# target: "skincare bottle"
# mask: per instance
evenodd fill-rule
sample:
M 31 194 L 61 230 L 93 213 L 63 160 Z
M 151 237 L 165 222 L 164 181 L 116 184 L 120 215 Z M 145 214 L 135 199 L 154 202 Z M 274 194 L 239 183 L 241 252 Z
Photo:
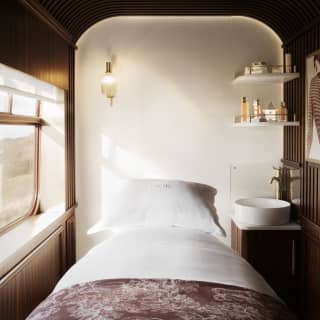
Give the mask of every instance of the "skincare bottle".
M 250 114 L 249 109 L 249 105 L 247 101 L 246 97 L 244 97 L 242 98 L 241 111 L 241 121 L 243 122 L 247 122 L 249 118 Z
M 264 113 L 263 111 L 259 119 L 259 122 L 267 122 L 267 119 L 265 114 Z
M 276 121 L 281 121 L 281 106 L 277 107 L 276 108 Z
M 272 103 L 271 101 L 268 106 L 266 107 L 268 108 L 263 109 L 263 113 L 265 114 L 267 121 L 275 121 L 277 117 L 276 114 L 277 114 L 276 109 Z
M 280 121 L 287 121 L 287 110 L 285 102 L 281 102 L 280 109 Z
M 262 110 L 259 99 L 258 99 L 256 100 L 255 100 L 253 104 L 254 108 L 254 118 L 259 118 L 262 113 Z
M 285 56 L 285 72 L 287 73 L 291 73 L 292 71 L 292 57 L 291 53 L 286 53 Z

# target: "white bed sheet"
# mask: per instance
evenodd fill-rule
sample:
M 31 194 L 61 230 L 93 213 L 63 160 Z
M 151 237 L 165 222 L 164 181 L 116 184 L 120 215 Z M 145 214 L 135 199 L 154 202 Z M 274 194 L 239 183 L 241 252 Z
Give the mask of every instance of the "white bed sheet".
M 119 232 L 110 239 L 104 241 L 92 249 L 71 268 L 56 285 L 54 292 L 73 285 L 79 283 L 104 279 L 138 278 L 164 278 L 212 282 L 243 287 L 276 297 L 274 292 L 265 281 L 245 260 L 238 256 L 229 248 L 220 242 L 213 236 L 200 231 L 196 231 L 175 227 L 155 227 L 153 228 L 138 228 Z

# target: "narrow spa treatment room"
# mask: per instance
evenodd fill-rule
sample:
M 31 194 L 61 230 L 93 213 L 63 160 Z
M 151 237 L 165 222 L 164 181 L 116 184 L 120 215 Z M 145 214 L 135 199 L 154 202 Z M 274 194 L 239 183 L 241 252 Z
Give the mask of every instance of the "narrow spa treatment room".
M 320 0 L 1 0 L 0 9 L 0 320 L 320 320 Z

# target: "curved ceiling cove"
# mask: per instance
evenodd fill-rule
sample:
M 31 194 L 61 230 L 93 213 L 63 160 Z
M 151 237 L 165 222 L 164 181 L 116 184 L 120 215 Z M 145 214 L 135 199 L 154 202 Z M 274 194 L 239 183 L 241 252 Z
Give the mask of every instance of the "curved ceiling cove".
M 206 16 L 216 15 L 225 16 L 233 15 L 250 17 L 261 21 L 273 29 L 280 37 L 284 42 L 307 27 L 309 24 L 320 16 L 320 0 L 37 0 L 40 5 L 72 35 L 75 42 L 78 40 L 82 33 L 96 23 L 104 19 L 116 16 Z

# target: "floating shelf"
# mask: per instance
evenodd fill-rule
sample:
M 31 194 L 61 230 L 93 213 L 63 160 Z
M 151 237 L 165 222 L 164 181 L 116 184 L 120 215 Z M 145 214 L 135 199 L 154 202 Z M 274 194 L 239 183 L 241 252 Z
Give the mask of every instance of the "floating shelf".
M 279 83 L 283 83 L 291 81 L 300 77 L 300 73 L 266 73 L 262 74 L 256 74 L 242 75 L 238 76 L 234 79 L 232 83 L 235 84 L 245 84 L 249 83 L 256 84 L 266 84 Z
M 273 121 L 261 122 L 257 122 L 251 121 L 253 122 L 237 122 L 233 123 L 233 127 L 258 127 L 277 126 L 298 126 L 300 125 L 299 121 Z

